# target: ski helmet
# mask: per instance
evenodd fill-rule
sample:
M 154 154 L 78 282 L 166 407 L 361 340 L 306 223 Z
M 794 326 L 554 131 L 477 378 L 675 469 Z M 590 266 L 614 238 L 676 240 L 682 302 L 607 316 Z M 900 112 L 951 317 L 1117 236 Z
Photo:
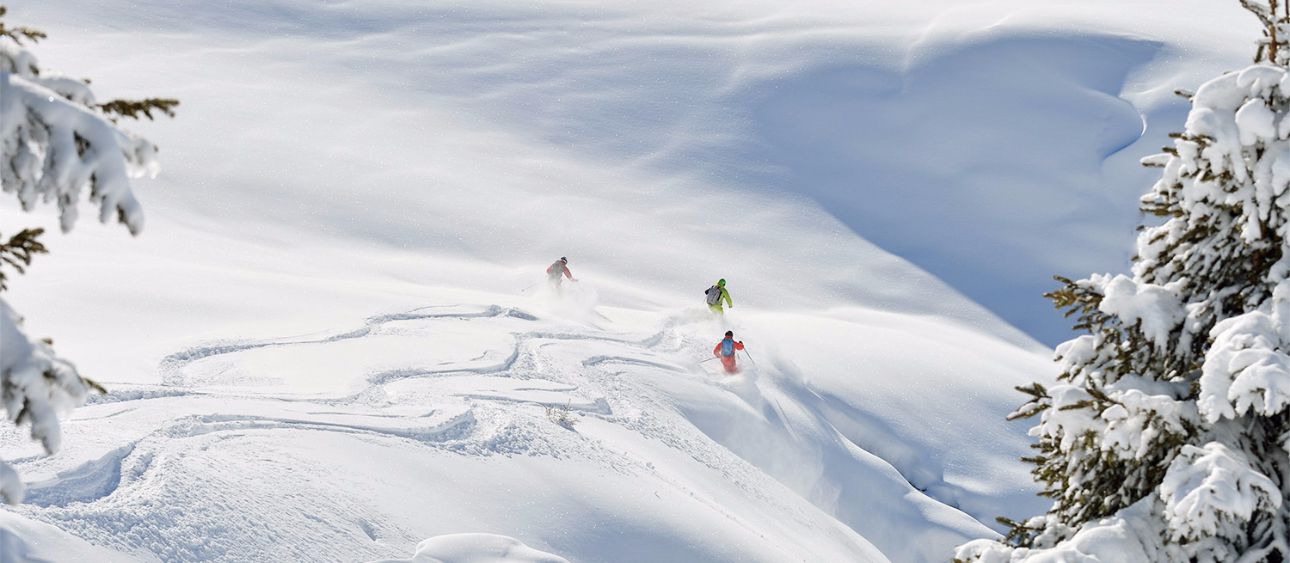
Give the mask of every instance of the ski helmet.
M 719 287 L 723 287 L 726 285 L 726 281 L 724 278 L 718 280 L 717 284 Z

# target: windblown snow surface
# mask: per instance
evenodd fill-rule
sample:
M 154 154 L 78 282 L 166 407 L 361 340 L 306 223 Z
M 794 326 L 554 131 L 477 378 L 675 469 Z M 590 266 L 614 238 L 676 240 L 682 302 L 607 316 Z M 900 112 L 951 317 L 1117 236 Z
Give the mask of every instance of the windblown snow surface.
M 53 337 L 60 352 L 112 391 L 69 416 L 61 453 L 47 458 L 12 428 L 0 435 L 1 450 L 30 484 L 27 503 L 0 513 L 0 558 L 64 560 L 773 561 L 939 561 L 965 540 L 995 535 L 995 515 L 1024 516 L 1044 510 L 1023 464 L 1028 423 L 1003 420 L 1020 399 L 1013 386 L 1054 376 L 1046 345 L 1065 338 L 1065 325 L 1039 297 L 1051 275 L 1121 270 L 1129 252 L 1136 199 L 1151 177 L 1136 166 L 1181 120 L 1183 104 L 1170 93 L 1247 61 L 1256 26 L 1234 3 L 1153 1 L 792 3 L 205 0 L 10 1 L 10 19 L 50 32 L 37 49 L 44 67 L 92 79 L 100 98 L 171 95 L 182 99 L 179 119 L 136 126 L 162 148 L 163 176 L 136 185 L 150 219 L 141 237 L 87 222 L 58 237 L 8 297 L 33 335 Z M 703 361 L 726 329 L 748 344 L 740 375 L 725 377 Z M 735 306 L 722 320 L 705 312 L 700 293 L 719 276 L 728 278 Z M 543 268 L 563 254 L 579 282 L 558 293 L 541 286 Z M 24 215 L 4 200 L 2 230 L 57 223 L 52 209 Z

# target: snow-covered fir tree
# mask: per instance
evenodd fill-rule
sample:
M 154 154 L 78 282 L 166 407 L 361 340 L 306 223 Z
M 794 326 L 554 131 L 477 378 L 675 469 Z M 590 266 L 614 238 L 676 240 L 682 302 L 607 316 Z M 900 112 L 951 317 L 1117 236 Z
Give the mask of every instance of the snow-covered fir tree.
M 1038 417 L 1033 474 L 1054 502 L 1048 513 L 1013 525 L 1005 542 L 975 541 L 958 548 L 957 559 L 992 562 L 1042 560 L 1269 561 L 1290 560 L 1290 276 L 1290 78 L 1284 32 L 1290 17 L 1282 5 L 1242 1 L 1268 27 L 1253 66 L 1209 80 L 1194 93 L 1185 129 L 1161 155 L 1144 159 L 1144 164 L 1163 167 L 1162 177 L 1142 200 L 1143 210 L 1162 219 L 1140 230 L 1131 276 L 1096 275 L 1066 284 L 1048 296 L 1088 333 L 1056 347 L 1060 379 L 1050 390 L 1036 384 L 1023 390 L 1033 398 L 1012 416 Z
M 1282 66 L 1290 65 L 1290 0 L 1269 0 L 1262 2 L 1255 0 L 1239 0 L 1241 5 L 1257 17 L 1263 26 L 1262 38 L 1258 42 L 1258 49 L 1255 56 L 1255 62 L 1265 61 Z
M 144 225 L 141 208 L 130 188 L 129 178 L 156 173 L 155 145 L 117 126 L 121 117 L 152 117 L 153 112 L 170 114 L 178 101 L 166 99 L 96 101 L 87 81 L 52 74 L 41 68 L 27 46 L 45 37 L 43 32 L 25 27 L 8 27 L 4 21 L 5 9 L 0 6 L 0 189 L 16 196 L 25 211 L 44 203 L 57 203 L 64 232 L 73 228 L 83 192 L 97 206 L 101 221 L 119 220 L 134 234 Z M 49 341 L 32 339 L 22 330 L 22 319 L 8 303 L 0 298 L 0 399 L 9 422 L 29 427 L 31 436 L 51 454 L 60 447 L 59 413 L 83 403 L 88 393 L 99 387 L 79 374 L 74 365 L 55 354 Z M 44 252 L 39 229 L 22 229 L 0 244 L 0 291 L 6 287 L 6 271 L 21 273 L 35 255 Z M 0 460 L 0 498 L 9 503 L 21 502 L 24 490 L 21 480 L 11 467 Z

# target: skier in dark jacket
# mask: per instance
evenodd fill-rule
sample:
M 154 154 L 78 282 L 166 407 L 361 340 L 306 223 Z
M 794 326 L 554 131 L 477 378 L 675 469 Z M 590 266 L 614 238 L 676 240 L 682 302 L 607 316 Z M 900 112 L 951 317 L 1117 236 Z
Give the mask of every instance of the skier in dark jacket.
M 744 344 L 740 341 L 733 340 L 733 331 L 727 331 L 724 338 L 713 348 L 713 355 L 720 358 L 723 365 L 727 373 L 733 374 L 738 372 L 735 355 L 736 351 L 744 349 Z

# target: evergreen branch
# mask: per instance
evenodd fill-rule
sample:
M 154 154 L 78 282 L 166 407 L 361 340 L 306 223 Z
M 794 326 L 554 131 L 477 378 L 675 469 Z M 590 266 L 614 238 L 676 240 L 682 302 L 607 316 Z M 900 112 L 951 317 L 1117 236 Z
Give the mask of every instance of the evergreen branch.
M 1050 398 L 1046 389 L 1043 385 L 1037 382 L 1035 382 L 1027 386 L 1016 386 L 1015 389 L 1020 392 L 1030 395 L 1035 399 L 1046 399 Z
M 8 27 L 0 20 L 0 37 L 8 37 L 20 45 L 26 40 L 35 43 L 42 39 L 47 38 L 47 34 L 42 31 L 32 28 L 24 26 L 12 27 Z M 7 7 L 0 5 L 0 18 L 3 18 L 7 12 Z
M 47 34 L 39 30 L 24 26 L 8 28 L 0 21 L 0 36 L 9 37 L 17 43 L 22 44 L 24 39 L 34 43 L 38 42 L 39 40 L 47 38 Z
M 81 376 L 82 382 L 93 391 L 99 394 L 103 395 L 107 395 L 108 391 L 105 387 L 93 380 L 83 376 Z
M 1057 410 L 1063 411 L 1078 410 L 1096 406 L 1096 402 L 1089 400 L 1084 400 L 1061 406 Z
M 10 237 L 8 241 L 0 244 L 0 266 L 7 264 L 20 274 L 25 273 L 25 269 L 30 265 L 35 255 L 48 253 L 47 248 L 38 240 L 44 231 L 41 227 L 33 229 L 25 229 Z M 0 268 L 0 291 L 7 290 L 7 274 Z
M 1240 5 L 1257 17 L 1263 23 L 1266 28 L 1274 25 L 1274 16 L 1267 6 L 1257 3 L 1252 0 L 1239 0 Z
M 118 99 L 99 105 L 98 108 L 106 114 L 135 119 L 140 119 L 140 114 L 150 120 L 154 120 L 153 111 L 158 111 L 169 117 L 175 117 L 174 108 L 180 104 L 179 100 L 171 98 L 146 98 L 141 100 L 130 100 Z

